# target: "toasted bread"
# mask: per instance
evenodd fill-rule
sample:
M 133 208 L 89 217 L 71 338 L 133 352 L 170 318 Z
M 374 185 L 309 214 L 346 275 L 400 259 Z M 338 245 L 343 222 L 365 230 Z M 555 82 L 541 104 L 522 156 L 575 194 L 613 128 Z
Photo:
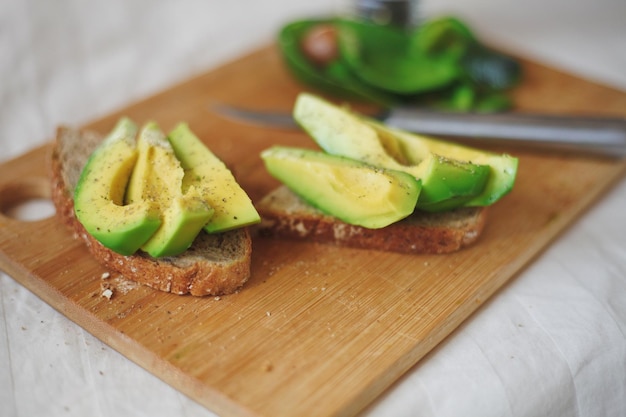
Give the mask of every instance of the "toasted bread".
M 73 192 L 82 170 L 92 152 L 105 137 L 94 132 L 62 127 L 58 129 L 51 156 L 51 173 L 52 199 L 59 217 L 74 232 L 76 237 L 82 239 L 95 259 L 107 268 L 119 273 L 127 279 L 143 284 L 162 291 L 178 294 L 190 294 L 195 296 L 212 295 L 223 295 L 235 292 L 249 279 L 252 244 L 249 229 L 243 228 L 221 233 L 211 234 L 202 231 L 188 250 L 180 255 L 170 257 L 154 258 L 140 251 L 130 256 L 123 256 L 105 247 L 89 234 L 74 215 Z
M 413 254 L 438 254 L 454 252 L 475 242 L 483 231 L 487 215 L 487 208 L 483 207 L 462 208 L 440 213 L 415 212 L 410 216 L 398 222 L 380 229 L 370 229 L 345 223 L 332 216 L 327 215 L 306 203 L 282 184 L 263 198 L 256 206 L 263 220 L 257 227 L 257 231 L 260 236 L 298 239 L 358 248 Z

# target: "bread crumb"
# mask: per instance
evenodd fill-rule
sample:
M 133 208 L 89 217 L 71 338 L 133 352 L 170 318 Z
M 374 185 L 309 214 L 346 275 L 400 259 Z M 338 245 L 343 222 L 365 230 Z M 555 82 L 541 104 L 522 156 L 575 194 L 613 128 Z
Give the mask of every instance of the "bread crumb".
M 121 292 L 121 293 L 126 294 L 130 291 L 134 290 L 140 287 L 141 286 L 139 283 L 129 280 L 126 279 L 121 276 L 120 276 L 116 278 L 115 283 L 115 289 Z
M 105 272 L 101 275 L 101 279 L 106 279 L 110 278 L 111 275 L 110 272 Z
M 109 281 L 104 281 L 100 283 L 100 291 L 101 289 L 100 295 L 105 298 L 106 298 L 110 301 L 113 295 L 113 288 Z
M 262 370 L 265 372 L 271 372 L 273 369 L 273 365 L 271 362 L 267 361 L 265 361 L 262 366 Z
M 271 316 L 271 312 L 269 311 L 267 311 L 266 314 L 267 317 L 270 317 Z
M 215 296 L 214 299 L 216 301 L 220 301 L 221 299 L 221 297 L 219 296 Z

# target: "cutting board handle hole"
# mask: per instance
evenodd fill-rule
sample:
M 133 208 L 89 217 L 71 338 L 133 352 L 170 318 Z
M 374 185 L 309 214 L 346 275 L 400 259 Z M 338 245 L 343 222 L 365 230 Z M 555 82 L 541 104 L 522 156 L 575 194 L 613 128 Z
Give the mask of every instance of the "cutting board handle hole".
M 28 177 L 16 182 L 2 185 L 0 189 L 0 216 L 4 216 L 15 220 L 32 222 L 46 219 L 55 215 L 55 209 L 50 197 L 50 189 L 49 180 L 41 177 L 33 178 Z

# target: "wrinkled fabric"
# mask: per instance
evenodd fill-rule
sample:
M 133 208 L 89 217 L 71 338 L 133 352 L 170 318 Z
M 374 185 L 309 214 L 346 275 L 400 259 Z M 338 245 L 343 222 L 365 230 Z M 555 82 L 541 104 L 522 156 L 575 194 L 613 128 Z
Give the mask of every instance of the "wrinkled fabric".
M 480 308 L 477 312 L 363 412 L 367 417 L 532 417 L 545 416 L 568 417 L 626 416 L 626 189 L 624 179 L 527 268 Z M 81 2 L 69 0 L 3 0 L 0 13 L 0 163 L 49 140 L 58 124 L 81 125 L 271 41 L 278 26 L 291 19 L 323 14 L 334 8 L 336 1 L 298 2 L 284 0 L 223 2 L 214 0 Z M 122 356 L 61 315 L 6 274 L 0 273 L 0 416 L 211 416 L 215 415 Z M 426 13 L 457 11 L 486 39 L 535 59 L 626 91 L 626 52 L 624 48 L 626 4 L 620 0 L 569 2 L 471 0 L 463 1 L 422 1 Z

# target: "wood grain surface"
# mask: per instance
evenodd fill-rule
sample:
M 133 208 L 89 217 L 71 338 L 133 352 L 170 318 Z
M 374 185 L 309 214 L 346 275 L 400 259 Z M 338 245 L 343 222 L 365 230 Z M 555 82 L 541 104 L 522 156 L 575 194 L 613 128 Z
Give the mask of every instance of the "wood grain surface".
M 2 214 L 21 200 L 48 195 L 48 144 L 0 166 L 0 267 L 59 311 L 138 364 L 223 417 L 354 416 L 424 356 L 544 250 L 546 246 L 625 173 L 626 162 L 575 155 L 542 154 L 506 149 L 520 158 L 519 176 L 514 191 L 493 207 L 484 234 L 475 246 L 451 255 L 412 256 L 257 238 L 253 241 L 252 278 L 240 293 L 218 298 L 198 298 L 166 294 L 128 282 L 119 276 L 101 277 L 105 270 L 90 258 L 84 246 L 54 217 L 27 223 Z M 299 131 L 249 126 L 225 119 L 211 111 L 210 104 L 216 101 L 256 108 L 289 111 L 301 86 L 289 78 L 273 45 L 180 84 L 85 126 L 106 133 L 121 114 L 142 122 L 154 119 L 166 130 L 183 120 L 226 162 L 255 201 L 277 184 L 265 171 L 258 154 L 272 143 L 313 147 L 312 141 Z M 525 60 L 526 82 L 514 93 L 521 111 L 539 111 L 560 113 L 626 115 L 626 94 L 584 81 Z M 111 300 L 100 295 L 105 285 L 114 290 Z

